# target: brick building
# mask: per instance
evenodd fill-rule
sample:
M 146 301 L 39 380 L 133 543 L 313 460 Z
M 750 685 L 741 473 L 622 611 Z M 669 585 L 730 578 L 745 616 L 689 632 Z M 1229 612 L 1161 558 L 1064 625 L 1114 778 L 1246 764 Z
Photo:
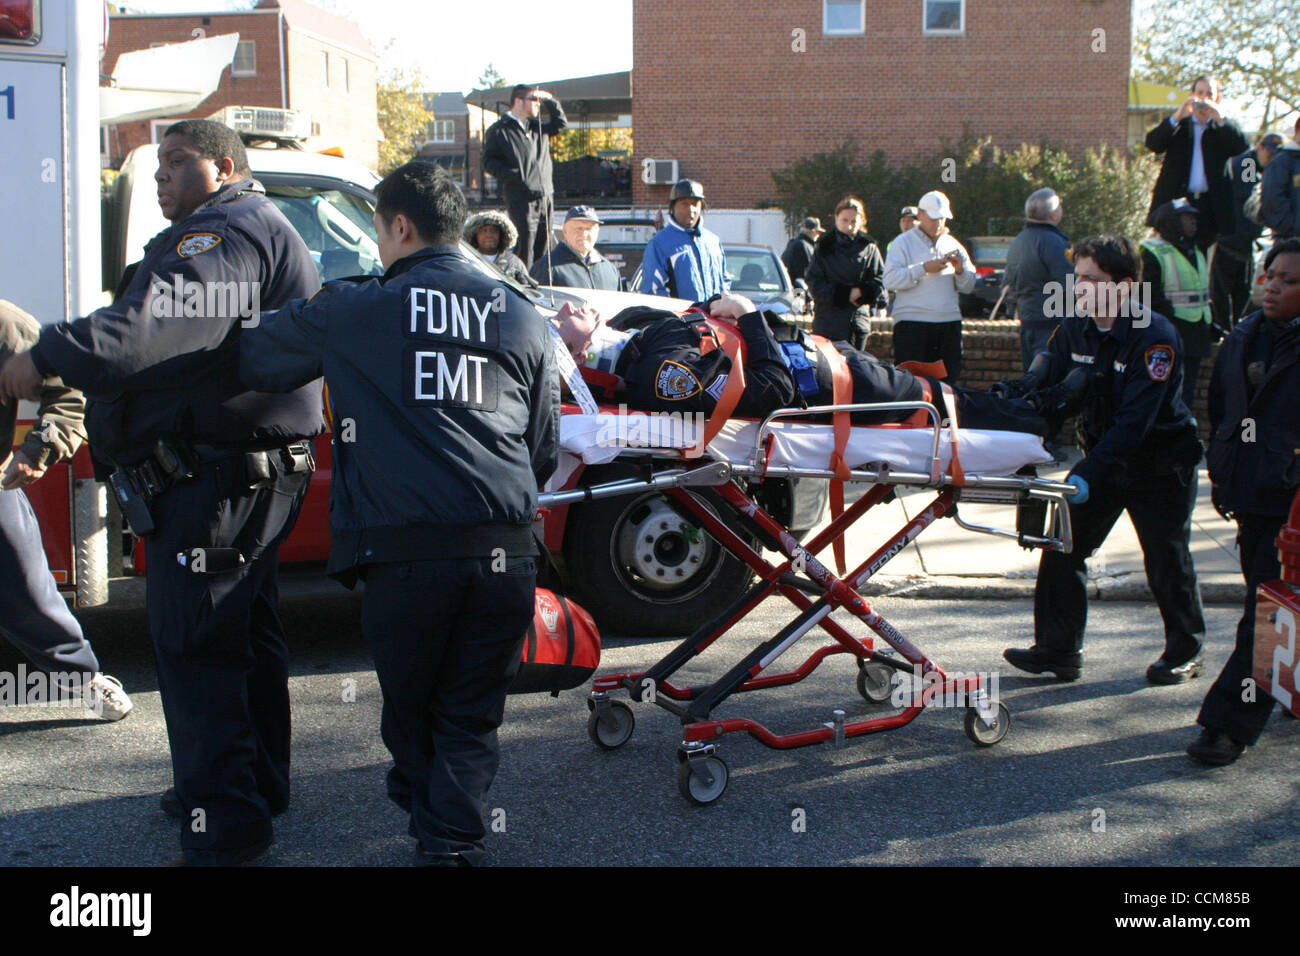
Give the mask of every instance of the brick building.
M 109 40 L 101 70 L 108 75 L 121 53 L 208 36 L 238 33 L 240 40 L 233 64 L 223 75 L 218 89 L 189 114 L 112 126 L 105 131 L 105 151 L 109 163 L 116 167 L 133 147 L 158 140 L 166 126 L 182 118 L 203 118 L 230 104 L 297 109 L 307 116 L 312 134 L 305 149 L 343 148 L 345 155 L 373 169 L 378 163 L 377 74 L 376 56 L 355 22 L 323 10 L 303 0 L 262 0 L 251 10 L 186 14 L 118 14 L 111 16 Z
M 1109 144 L 1123 149 L 1127 136 L 1131 0 L 808 0 L 771 0 L 760 5 L 743 0 L 636 0 L 634 7 L 634 170 L 647 158 L 680 161 L 680 175 L 703 181 L 714 207 L 750 207 L 773 196 L 771 172 L 798 157 L 831 149 L 854 135 L 866 156 L 880 148 L 890 160 L 905 161 L 933 151 L 942 140 L 956 141 L 965 126 L 1003 146 L 1048 139 L 1072 149 Z M 668 186 L 644 184 L 634 177 L 634 203 L 657 205 L 665 200 Z
M 431 160 L 446 169 L 471 197 L 480 198 L 482 189 L 482 146 L 484 130 L 499 118 L 494 114 L 466 101 L 460 91 L 423 93 L 425 106 L 435 117 L 428 125 L 418 158 Z

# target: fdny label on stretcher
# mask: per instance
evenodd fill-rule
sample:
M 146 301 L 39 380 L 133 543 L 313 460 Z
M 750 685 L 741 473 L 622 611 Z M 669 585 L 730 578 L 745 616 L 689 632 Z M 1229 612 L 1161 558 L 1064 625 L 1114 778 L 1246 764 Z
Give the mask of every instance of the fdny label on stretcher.
M 403 352 L 403 393 L 405 405 L 413 406 L 456 407 L 491 412 L 497 409 L 497 368 L 490 357 L 451 347 L 429 348 L 410 347 Z

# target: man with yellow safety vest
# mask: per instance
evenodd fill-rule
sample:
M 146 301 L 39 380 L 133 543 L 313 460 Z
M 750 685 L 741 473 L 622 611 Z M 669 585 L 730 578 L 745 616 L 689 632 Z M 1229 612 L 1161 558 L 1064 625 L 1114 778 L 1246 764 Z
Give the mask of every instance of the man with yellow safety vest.
M 1149 308 L 1154 312 L 1170 318 L 1181 339 L 1185 362 L 1181 396 L 1188 408 L 1192 409 L 1201 361 L 1209 355 L 1211 342 L 1221 339 L 1223 332 L 1213 323 L 1209 296 L 1210 280 L 1206 257 L 1195 243 L 1199 214 L 1197 208 L 1185 198 L 1179 198 L 1159 206 L 1152 217 L 1157 235 L 1146 238 L 1140 243 L 1143 279 L 1150 291 Z

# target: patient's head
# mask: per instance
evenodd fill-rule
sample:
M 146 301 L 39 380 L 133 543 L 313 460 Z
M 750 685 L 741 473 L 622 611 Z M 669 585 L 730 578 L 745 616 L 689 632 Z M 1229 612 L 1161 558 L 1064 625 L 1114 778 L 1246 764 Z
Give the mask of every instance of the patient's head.
M 602 324 L 600 314 L 595 308 L 588 306 L 576 306 L 566 301 L 551 320 L 576 363 L 581 365 L 586 362 L 595 331 Z

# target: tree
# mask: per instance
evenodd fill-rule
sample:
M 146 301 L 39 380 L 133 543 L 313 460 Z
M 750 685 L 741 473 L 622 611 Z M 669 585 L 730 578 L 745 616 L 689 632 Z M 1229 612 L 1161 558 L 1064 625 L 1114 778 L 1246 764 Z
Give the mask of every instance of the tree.
M 425 85 L 421 74 L 398 69 L 389 73 L 377 85 L 377 101 L 378 123 L 384 137 L 379 144 L 379 174 L 384 175 L 411 159 L 425 138 L 428 125 L 434 118 L 433 113 L 425 107 L 421 88 Z
M 600 150 L 625 150 L 630 157 L 633 147 L 632 130 L 627 128 L 591 129 L 571 126 L 550 140 L 550 148 L 552 157 L 555 162 L 563 162 L 589 155 L 595 155 Z
M 883 243 L 894 235 L 899 208 L 915 203 L 926 191 L 938 189 L 948 194 L 956 214 L 950 225 L 960 238 L 986 234 L 1014 235 L 1022 226 L 1024 201 L 1031 192 L 1046 185 L 1059 192 L 1066 210 L 1065 229 L 1076 238 L 1108 231 L 1136 237 L 1145 234 L 1144 219 L 1158 166 L 1148 154 L 1132 156 L 1113 148 L 1090 149 L 1077 156 L 1050 144 L 1022 144 L 1008 151 L 967 133 L 955 144 L 943 144 L 933 155 L 906 165 L 891 166 L 879 150 L 863 163 L 857 143 L 851 139 L 831 151 L 797 159 L 772 174 L 776 189 L 776 205 L 784 210 L 791 230 L 803 216 L 816 215 L 828 226 L 837 201 L 848 194 L 859 196 L 867 209 L 868 229 Z
M 477 81 L 477 89 L 492 89 L 502 87 L 508 85 L 507 81 L 503 75 L 498 71 L 491 62 L 484 69 Z
M 1300 33 L 1294 26 L 1300 19 L 1300 0 L 1151 0 L 1151 23 L 1139 30 L 1134 43 L 1133 69 L 1142 77 L 1188 90 L 1194 77 L 1203 74 L 1216 76 L 1223 82 L 1228 94 L 1253 110 L 1262 111 L 1261 132 L 1300 109 Z

